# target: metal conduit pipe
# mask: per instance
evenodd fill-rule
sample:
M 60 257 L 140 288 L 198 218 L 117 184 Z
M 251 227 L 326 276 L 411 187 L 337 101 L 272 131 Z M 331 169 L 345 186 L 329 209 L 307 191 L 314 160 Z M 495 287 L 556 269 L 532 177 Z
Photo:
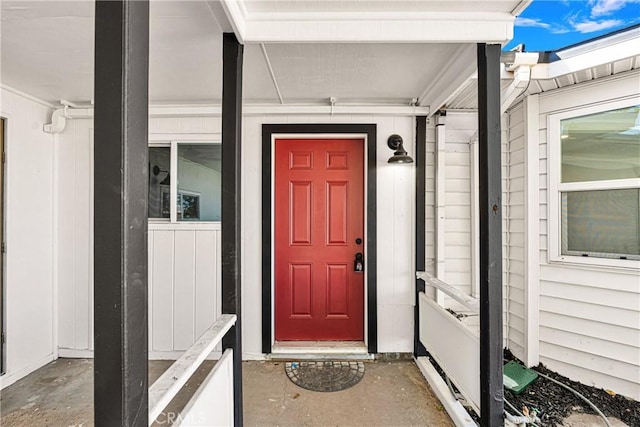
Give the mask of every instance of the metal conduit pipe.
M 520 421 L 520 423 L 531 424 L 534 427 L 539 427 L 535 423 L 540 421 L 538 417 L 534 415 L 534 419 L 532 420 L 528 418 L 505 398 L 504 397 L 504 401 L 507 406 L 519 416 L 520 417 L 515 417 L 513 418 L 519 419 L 521 418 L 527 420 L 525 421 Z M 514 416 L 510 414 L 505 411 L 506 416 L 507 414 L 507 418 L 510 421 L 515 423 L 515 421 L 509 419 L 509 416 L 513 417 Z
M 524 416 L 515 416 L 506 411 L 505 410 L 505 415 L 507 420 L 512 423 L 518 425 L 525 424 L 533 424 L 530 419 Z
M 604 421 L 607 426 L 610 427 L 612 426 L 607 418 L 594 403 L 593 403 L 583 395 L 576 390 L 565 384 L 557 380 L 534 369 L 539 375 L 553 382 L 570 391 L 588 404 Z

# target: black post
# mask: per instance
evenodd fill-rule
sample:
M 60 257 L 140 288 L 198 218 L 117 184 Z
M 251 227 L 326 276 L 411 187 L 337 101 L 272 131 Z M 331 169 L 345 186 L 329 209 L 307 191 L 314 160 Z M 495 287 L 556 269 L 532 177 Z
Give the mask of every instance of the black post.
M 500 61 L 501 46 L 496 44 L 490 45 L 479 43 L 477 48 L 478 73 L 479 161 L 480 254 L 480 376 L 481 398 L 481 427 L 503 426 L 504 399 L 502 371 L 503 363 L 502 280 L 501 173 Z
M 147 284 L 148 90 L 149 7 L 148 1 L 98 0 L 95 11 L 95 53 L 94 198 L 94 339 L 95 343 L 94 380 L 95 426 L 148 426 L 148 355 Z
M 242 350 L 241 327 L 241 243 L 240 239 L 241 223 L 241 150 L 243 46 L 239 43 L 233 33 L 223 33 L 222 135 L 222 313 L 227 314 L 237 314 L 236 324 L 223 340 L 223 349 L 233 348 L 234 400 L 234 425 L 243 426 L 242 383 Z
M 426 217 L 425 213 L 426 203 L 425 186 L 426 182 L 426 134 L 427 116 L 418 116 L 416 119 L 416 147 L 415 151 L 416 161 L 416 197 L 415 220 L 416 218 L 415 261 L 416 271 L 425 271 L 425 251 L 426 227 L 425 223 Z M 423 280 L 416 278 L 415 308 L 414 315 L 414 357 L 426 356 L 427 352 L 424 346 L 420 341 L 419 336 L 419 293 L 425 291 L 425 284 Z

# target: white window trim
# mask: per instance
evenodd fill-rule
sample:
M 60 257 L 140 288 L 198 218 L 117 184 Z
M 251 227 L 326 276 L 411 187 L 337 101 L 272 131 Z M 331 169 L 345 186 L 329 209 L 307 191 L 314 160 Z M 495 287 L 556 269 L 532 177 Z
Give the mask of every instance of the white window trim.
M 170 185 L 170 200 L 176 201 L 178 196 L 177 170 L 178 168 L 178 145 L 182 144 L 221 145 L 221 140 L 217 137 L 212 137 L 212 135 L 189 135 L 189 139 L 172 139 L 180 135 L 170 134 L 172 135 L 150 135 L 149 147 L 170 147 L 170 173 L 177 178 L 172 179 Z M 210 229 L 212 225 L 219 225 L 222 221 L 213 221 L 191 220 L 186 221 L 178 220 L 177 207 L 177 203 L 170 203 L 170 218 L 147 218 L 151 229 L 164 229 L 163 225 L 170 224 L 173 228 L 185 223 L 189 223 L 188 229 Z M 182 193 L 200 196 L 199 193 L 188 191 L 182 191 Z M 173 137 L 168 140 L 167 137 Z
M 547 122 L 548 172 L 549 176 L 548 189 L 548 262 L 553 263 L 563 263 L 616 268 L 623 269 L 640 269 L 640 261 L 608 258 L 584 257 L 569 255 L 563 255 L 561 251 L 561 193 L 567 191 L 636 188 L 640 187 L 640 179 L 628 179 L 564 183 L 560 182 L 561 161 L 560 128 L 561 120 L 633 106 L 640 104 L 640 97 L 633 97 L 599 104 L 548 115 Z

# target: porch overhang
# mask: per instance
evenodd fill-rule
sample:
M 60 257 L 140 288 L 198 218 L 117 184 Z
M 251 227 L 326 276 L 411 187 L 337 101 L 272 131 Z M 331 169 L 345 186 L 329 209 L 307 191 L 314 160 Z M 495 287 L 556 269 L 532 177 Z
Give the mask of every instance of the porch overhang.
M 307 43 L 311 42 L 332 43 L 390 42 L 399 43 L 475 43 L 479 41 L 499 44 L 510 40 L 513 36 L 514 15 L 510 13 L 489 12 L 428 11 L 424 12 L 344 12 L 340 13 L 328 12 L 275 13 L 271 12 L 253 13 L 248 11 L 243 1 L 225 0 L 223 6 L 236 35 L 244 43 Z

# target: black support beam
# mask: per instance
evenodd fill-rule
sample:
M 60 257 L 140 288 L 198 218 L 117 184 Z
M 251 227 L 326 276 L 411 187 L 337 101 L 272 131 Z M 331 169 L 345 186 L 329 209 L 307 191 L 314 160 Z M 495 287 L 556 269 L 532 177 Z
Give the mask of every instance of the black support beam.
M 232 33 L 224 33 L 223 38 L 223 76 L 222 99 L 222 294 L 222 313 L 227 314 L 237 314 L 236 324 L 223 340 L 223 349 L 233 348 L 234 400 L 234 425 L 243 426 L 242 381 L 241 299 L 241 166 L 242 89 L 243 47 Z
M 504 399 L 502 369 L 503 365 L 502 278 L 502 224 L 501 153 L 500 74 L 500 45 L 489 45 L 480 43 L 477 49 L 478 77 L 479 159 L 480 256 L 480 376 L 481 398 L 481 427 L 503 426 Z
M 147 1 L 98 0 L 95 9 L 95 47 L 94 200 L 94 338 L 95 344 L 94 377 L 95 426 L 148 426 L 148 379 L 147 260 L 148 124 L 148 63 L 149 41 L 149 5 Z
M 425 213 L 426 207 L 426 196 L 425 192 L 426 178 L 426 136 L 427 116 L 418 116 L 416 119 L 416 147 L 415 151 L 416 161 L 416 199 L 415 216 L 416 220 L 415 259 L 415 266 L 416 271 L 425 271 L 426 257 L 425 251 L 426 247 L 425 241 L 426 237 L 426 217 Z M 423 280 L 416 278 L 415 308 L 414 317 L 414 357 L 426 356 L 427 352 L 424 346 L 420 341 L 419 336 L 419 293 L 425 291 L 425 284 Z

